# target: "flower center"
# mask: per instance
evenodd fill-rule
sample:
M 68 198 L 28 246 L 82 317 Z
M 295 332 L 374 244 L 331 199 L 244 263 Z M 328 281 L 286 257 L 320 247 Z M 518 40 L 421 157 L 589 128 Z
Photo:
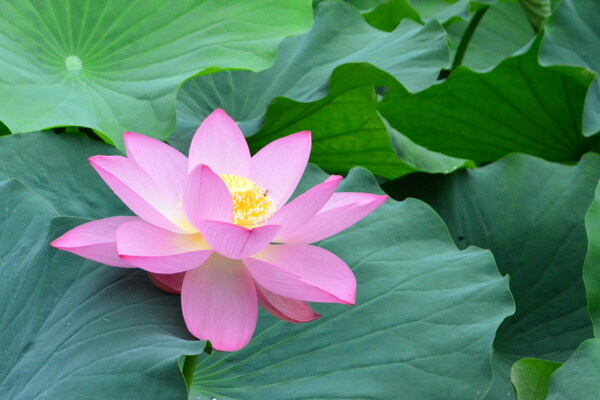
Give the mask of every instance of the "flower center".
M 252 180 L 235 175 L 227 174 L 221 174 L 220 176 L 227 186 L 231 194 L 233 202 L 233 222 L 239 225 L 253 227 L 265 222 L 270 217 L 274 214 L 276 210 L 272 199 L 268 194 L 268 190 L 263 190 Z

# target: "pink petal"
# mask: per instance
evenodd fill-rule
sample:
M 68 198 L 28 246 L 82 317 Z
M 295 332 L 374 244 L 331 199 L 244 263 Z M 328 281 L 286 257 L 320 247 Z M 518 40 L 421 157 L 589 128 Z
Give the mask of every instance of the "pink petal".
M 388 196 L 384 196 L 365 193 L 334 193 L 323 209 L 305 224 L 293 232 L 286 231 L 286 234 L 279 234 L 277 238 L 277 242 L 288 243 L 312 243 L 329 237 L 349 227 L 362 219 L 379 207 L 388 199 Z
M 329 299 L 321 298 L 315 301 L 355 304 L 356 280 L 351 270 L 339 257 L 324 249 L 310 245 L 271 245 L 261 252 L 256 254 L 250 259 L 243 260 L 256 280 L 267 289 L 277 294 L 301 300 L 311 301 L 312 296 L 318 296 L 317 291 L 309 292 L 307 287 L 293 286 L 292 276 L 295 275 L 314 288 L 318 288 L 323 293 L 329 293 Z M 264 261 L 260 265 L 252 260 Z M 272 265 L 270 268 L 266 264 Z M 295 288 L 298 292 L 294 293 Z
M 173 203 L 164 193 L 146 172 L 133 161 L 121 156 L 93 156 L 88 160 L 102 178 L 113 191 L 132 211 L 143 219 L 153 224 L 169 230 L 182 231 L 173 221 L 177 221 L 180 217 L 182 211 L 177 209 L 177 203 Z
M 132 268 L 133 266 L 120 259 L 117 253 L 117 247 L 115 241 L 117 228 L 122 224 L 134 221 L 140 221 L 139 217 L 118 216 L 92 221 L 81 225 L 67 232 L 49 244 L 53 247 L 76 254 L 82 257 L 107 265 L 119 267 L 127 267 Z
M 207 166 L 202 163 L 192 170 L 187 179 L 183 195 L 183 207 L 190 222 L 198 229 L 202 220 L 212 220 L 230 222 L 233 218 L 233 203 L 231 194 L 224 181 Z
M 158 140 L 137 133 L 129 132 L 124 133 L 124 140 L 127 152 L 128 158 L 132 160 L 144 170 L 154 181 L 174 205 L 181 201 L 181 195 L 187 174 L 187 158 L 177 150 L 170 146 Z
M 130 222 L 122 225 L 117 229 L 116 238 L 117 247 L 120 258 L 130 264 L 150 272 L 164 274 L 171 274 L 185 271 L 201 266 L 213 252 L 199 233 L 193 234 L 182 234 L 171 232 L 144 222 Z
M 218 221 L 202 221 L 200 224 L 200 230 L 208 244 L 217 252 L 226 257 L 234 259 L 241 259 L 249 256 L 264 249 L 278 233 L 281 227 L 277 225 L 267 225 L 250 229 L 230 223 Z
M 153 284 L 162 290 L 168 293 L 176 294 L 180 294 L 183 281 L 185 274 L 185 272 L 178 273 L 174 274 L 157 274 L 148 272 L 148 275 Z
M 277 295 L 267 290 L 256 283 L 258 302 L 264 309 L 274 316 L 283 320 L 294 323 L 308 322 L 318 318 L 322 315 L 317 313 L 305 302 Z
M 270 195 L 274 202 L 277 209 L 283 206 L 292 194 L 301 178 L 308 162 L 311 146 L 311 135 L 309 131 L 304 131 L 281 138 L 270 143 L 252 157 L 252 179 L 264 190 L 269 190 Z
M 283 236 L 292 233 L 312 218 L 319 211 L 320 211 L 330 198 L 337 188 L 342 180 L 342 176 L 330 176 L 326 181 L 312 188 L 296 198 L 291 202 L 282 207 L 268 222 L 272 224 L 281 225 L 282 229 L 277 236 Z
M 292 270 L 287 269 L 285 265 L 280 266 L 261 260 L 250 257 L 243 260 L 246 266 L 254 278 L 260 285 L 276 294 L 298 300 L 306 301 L 332 303 L 349 303 L 334 294 L 322 289 L 318 286 L 320 282 L 315 283 Z M 312 268 L 312 265 L 307 265 L 306 268 Z
M 232 119 L 221 109 L 217 109 L 206 118 L 196 132 L 190 146 L 188 171 L 190 171 L 199 164 L 205 164 L 209 166 L 218 174 L 231 174 L 243 177 L 249 177 L 250 173 L 250 154 L 245 137 L 233 119 Z
M 181 300 L 184 318 L 188 329 L 196 337 L 203 340 L 210 340 L 215 349 L 223 351 L 235 351 L 245 346 L 251 339 L 256 326 L 258 311 L 256 289 L 251 277 L 241 261 L 231 260 L 214 253 L 200 268 L 189 271 L 185 275 L 181 292 Z

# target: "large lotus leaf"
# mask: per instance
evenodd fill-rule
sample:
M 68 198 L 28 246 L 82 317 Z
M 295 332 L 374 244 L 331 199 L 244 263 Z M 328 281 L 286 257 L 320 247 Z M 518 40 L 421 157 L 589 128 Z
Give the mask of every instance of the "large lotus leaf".
M 600 183 L 596 189 L 594 200 L 585 218 L 585 224 L 588 240 L 588 249 L 584 265 L 584 282 L 586 287 L 588 307 L 593 324 L 596 338 L 600 336 Z
M 518 361 L 513 364 L 511 371 L 511 380 L 515 388 L 518 400 L 546 400 L 550 384 L 550 377 L 554 371 L 560 367 L 561 363 L 538 359 L 526 358 Z
M 479 73 L 464 67 L 457 68 L 446 81 L 417 94 L 411 94 L 399 88 L 386 94 L 380 107 L 382 113 L 395 128 L 415 142 L 431 150 L 455 157 L 470 159 L 479 163 L 493 161 L 511 152 L 522 152 L 557 161 L 576 160 L 590 147 L 589 141 L 581 134 L 581 117 L 587 89 L 593 78 L 592 74 L 582 69 L 575 68 L 564 70 L 540 67 L 536 59 L 537 47 L 533 45 L 527 53 L 506 60 L 491 72 Z
M 461 64 L 477 71 L 489 70 L 516 53 L 529 43 L 533 38 L 535 34 L 523 9 L 518 3 L 502 1 L 490 6 L 477 26 L 473 35 L 470 39 L 463 59 Z M 451 53 L 455 52 L 470 22 L 469 20 L 459 20 L 446 27 L 452 42 Z
M 441 219 L 425 204 L 416 200 L 398 202 L 391 200 L 354 227 L 320 243 L 349 263 L 359 281 L 356 306 L 315 304 L 315 308 L 324 316 L 312 323 L 294 324 L 280 321 L 266 314 L 261 314 L 255 338 L 246 348 L 234 353 L 218 353 L 203 357 L 197 367 L 192 389 L 192 399 L 209 399 L 332 399 L 480 399 L 485 392 L 491 380 L 489 357 L 494 334 L 498 325 L 513 309 L 506 279 L 498 274 L 491 253 L 475 248 L 458 251 Z M 374 178 L 363 169 L 353 169 L 341 191 L 378 191 Z M 310 168 L 305 180 L 324 179 Z
M 588 154 L 576 165 L 571 166 L 556 164 L 525 155 L 512 155 L 485 167 L 474 170 L 460 171 L 450 176 L 422 182 L 416 177 L 393 183 L 399 191 L 398 197 L 411 196 L 424 199 L 442 216 L 459 246 L 473 245 L 492 250 L 501 272 L 510 274 L 510 286 L 517 305 L 516 313 L 499 328 L 494 347 L 500 354 L 498 372 L 508 372 L 502 365 L 523 357 L 533 357 L 563 362 L 582 341 L 592 336 L 592 332 L 582 279 L 582 269 L 587 250 L 584 217 L 594 197 L 594 191 L 600 177 L 600 155 Z M 499 373 L 497 378 L 507 380 L 508 374 Z M 494 398 L 511 398 L 504 392 Z
M 595 72 L 597 77 L 600 73 L 600 51 L 596 50 L 600 48 L 600 25 L 598 21 L 600 14 L 600 3 L 596 0 L 562 0 L 546 25 L 539 57 L 542 65 L 566 65 L 586 67 Z M 583 128 L 586 135 L 592 135 L 600 130 L 600 83 L 597 78 L 587 99 Z
M 328 81 L 333 70 L 342 64 L 368 62 L 385 71 L 401 82 L 410 90 L 421 90 L 435 82 L 440 69 L 448 65 L 448 51 L 445 32 L 435 21 L 423 27 L 412 20 L 406 20 L 391 33 L 380 31 L 368 25 L 356 9 L 350 5 L 335 0 L 319 3 L 312 29 L 303 36 L 285 39 L 279 48 L 277 61 L 271 69 L 258 73 L 243 71 L 225 71 L 214 74 L 197 77 L 186 82 L 182 87 L 178 96 L 177 128 L 169 141 L 180 149 L 187 149 L 193 134 L 202 120 L 217 107 L 224 108 L 242 127 L 247 136 L 257 131 L 269 103 L 276 97 L 285 97 L 301 102 L 314 101 L 324 96 L 327 92 Z
M 564 365 L 551 376 L 550 392 L 546 400 L 588 400 L 600 398 L 600 338 L 584 341 L 571 358 L 566 361 Z
M 64 133 L 59 135 L 49 132 L 34 132 L 0 137 L 0 179 L 16 178 L 51 204 L 60 215 L 73 216 L 94 219 L 117 215 L 127 215 L 131 213 L 112 192 L 100 178 L 86 159 L 96 154 L 111 155 L 119 154 L 117 150 L 102 142 L 91 139 L 81 134 Z
M 57 213 L 48 203 L 15 180 L 0 182 L 0 269 L 2 276 L 0 283 L 0 329 L 3 349 L 0 358 L 0 399 L 13 400 L 49 399 L 144 399 L 169 400 L 186 398 L 186 387 L 177 363 L 181 355 L 200 353 L 205 344 L 191 339 L 182 320 L 178 298 L 164 293 L 155 288 L 144 275 L 135 270 L 106 267 L 51 248 L 48 242 L 70 228 L 85 221 L 73 218 L 54 219 L 47 236 L 49 221 Z
M 183 81 L 194 74 L 226 68 L 261 70 L 269 67 L 275 58 L 277 44 L 286 36 L 303 33 L 309 28 L 312 14 L 311 0 L 292 0 L 281 2 L 266 0 L 247 1 L 191 0 L 168 2 L 158 0 L 138 1 L 117 1 L 12 0 L 0 2 L 0 97 L 4 99 L 0 111 L 0 119 L 14 132 L 26 132 L 59 125 L 75 125 L 91 127 L 104 133 L 121 148 L 123 131 L 132 130 L 163 139 L 171 132 L 175 121 L 175 98 L 177 89 Z
M 448 173 L 458 168 L 471 165 L 468 161 L 450 157 L 430 151 L 411 142 L 408 138 L 393 130 L 380 116 L 377 109 L 377 98 L 374 86 L 384 86 L 397 84 L 392 77 L 368 64 L 347 64 L 337 68 L 333 73 L 329 92 L 327 96 L 315 102 L 302 103 L 283 98 L 276 99 L 269 108 L 263 126 L 259 132 L 248 139 L 252 150 L 256 151 L 277 138 L 302 130 L 312 130 L 312 141 L 311 160 L 327 171 L 334 173 L 346 173 L 354 166 L 358 165 L 366 167 L 372 172 L 383 177 L 392 179 L 411 172 L 422 171 L 433 173 Z

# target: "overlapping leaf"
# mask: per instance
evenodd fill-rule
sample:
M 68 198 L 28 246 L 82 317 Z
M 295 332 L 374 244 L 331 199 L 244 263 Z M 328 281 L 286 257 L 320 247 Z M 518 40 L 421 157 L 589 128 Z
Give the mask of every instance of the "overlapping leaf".
M 571 65 L 585 67 L 595 72 L 596 76 L 600 75 L 600 53 L 596 49 L 600 48 L 600 25 L 597 18 L 600 14 L 600 3 L 595 0 L 562 0 L 546 26 L 543 40 L 540 51 L 540 62 L 544 65 Z M 597 133 L 600 129 L 600 81 L 597 77 L 587 97 L 583 125 L 583 131 L 588 136 Z
M 0 97 L 4 98 L 0 111 L 0 119 L 14 132 L 31 131 L 58 125 L 75 125 L 91 127 L 105 133 L 117 146 L 122 147 L 122 132 L 132 130 L 163 139 L 172 131 L 175 120 L 175 93 L 181 82 L 194 74 L 225 68 L 261 70 L 270 66 L 275 57 L 276 46 L 285 36 L 303 33 L 309 28 L 312 12 L 310 0 L 293 0 L 282 2 L 268 0 L 246 1 L 187 0 L 170 3 L 162 1 L 115 1 L 10 0 L 0 3 Z
M 327 84 L 331 74 L 336 67 L 349 63 L 368 62 L 391 75 L 412 91 L 421 90 L 435 82 L 440 69 L 448 65 L 448 53 L 445 31 L 434 21 L 423 27 L 412 20 L 405 20 L 392 32 L 388 33 L 376 30 L 367 24 L 357 10 L 347 4 L 336 1 L 327 1 L 319 4 L 311 31 L 302 36 L 284 40 L 279 48 L 277 61 L 273 67 L 260 73 L 240 71 L 226 71 L 190 79 L 182 88 L 178 96 L 177 128 L 169 142 L 179 149 L 187 149 L 192 136 L 200 122 L 214 109 L 220 107 L 226 110 L 241 126 L 246 135 L 254 134 L 259 128 L 267 106 L 276 96 L 304 102 L 317 100 L 327 94 Z
M 540 67 L 536 60 L 535 45 L 526 54 L 508 59 L 491 72 L 477 73 L 465 67 L 457 68 L 446 81 L 417 94 L 411 94 L 400 88 L 385 95 L 380 110 L 392 126 L 415 142 L 431 150 L 455 157 L 470 159 L 479 163 L 493 161 L 511 152 L 522 152 L 557 161 L 577 160 L 591 146 L 581 132 L 581 118 L 587 89 L 593 78 L 592 74 L 580 69 L 564 71 Z
M 521 359 L 513 364 L 511 371 L 511 380 L 515 388 L 518 400 L 546 400 L 549 389 L 551 374 L 562 365 L 555 362 L 538 359 Z
M 464 58 L 461 64 L 477 71 L 484 71 L 494 68 L 503 61 L 525 47 L 534 38 L 534 32 L 521 5 L 517 3 L 502 1 L 490 6 L 477 26 L 473 35 L 469 40 Z M 451 40 L 451 50 L 454 54 L 471 20 L 458 20 L 447 27 Z
M 331 173 L 345 173 L 357 165 L 367 167 L 371 172 L 386 178 L 395 178 L 411 172 L 422 171 L 433 173 L 448 173 L 462 167 L 470 167 L 474 166 L 471 162 L 432 152 L 414 143 L 393 129 L 380 116 L 377 109 L 378 103 L 374 86 L 398 85 L 392 77 L 367 64 L 348 64 L 339 67 L 334 71 L 328 95 L 322 99 L 312 103 L 302 103 L 282 98 L 276 99 L 269 108 L 263 126 L 259 132 L 249 138 L 250 149 L 257 151 L 271 141 L 288 134 L 303 130 L 311 130 L 313 145 L 311 152 L 311 161 Z
M 428 0 L 417 0 L 411 2 L 414 8 L 419 14 L 422 19 L 426 21 L 433 19 L 435 19 L 443 23 L 454 22 L 451 20 L 462 19 L 468 19 L 471 12 L 484 6 L 494 4 L 497 0 L 452 0 L 448 1 Z
M 586 400 L 598 398 L 600 395 L 600 387 L 597 382 L 600 382 L 600 339 L 593 339 L 583 342 L 581 345 L 569 360 L 559 369 L 552 375 L 551 380 L 550 391 L 547 400 Z

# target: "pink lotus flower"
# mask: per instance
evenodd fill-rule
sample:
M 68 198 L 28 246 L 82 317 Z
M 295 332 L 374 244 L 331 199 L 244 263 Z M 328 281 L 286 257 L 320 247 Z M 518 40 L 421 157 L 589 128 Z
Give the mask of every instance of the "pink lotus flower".
M 306 302 L 327 302 L 351 304 L 355 302 L 356 280 L 348 266 L 331 252 L 309 244 L 340 232 L 363 218 L 386 201 L 387 197 L 364 193 L 334 193 L 343 177 L 333 175 L 287 204 L 306 167 L 311 147 L 310 132 L 301 132 L 276 140 L 251 157 L 245 138 L 234 121 L 221 109 L 212 113 L 200 126 L 191 144 L 189 159 L 173 148 L 157 140 L 132 132 L 123 134 L 128 156 L 93 156 L 90 163 L 114 192 L 137 216 L 117 216 L 89 222 L 73 229 L 51 243 L 55 247 L 107 265 L 119 267 L 139 267 L 149 272 L 154 283 L 165 290 L 181 294 L 182 310 L 187 327 L 194 336 L 211 342 L 215 349 L 229 351 L 240 349 L 249 342 L 255 329 L 259 304 L 276 317 L 292 322 L 307 322 L 320 317 Z

